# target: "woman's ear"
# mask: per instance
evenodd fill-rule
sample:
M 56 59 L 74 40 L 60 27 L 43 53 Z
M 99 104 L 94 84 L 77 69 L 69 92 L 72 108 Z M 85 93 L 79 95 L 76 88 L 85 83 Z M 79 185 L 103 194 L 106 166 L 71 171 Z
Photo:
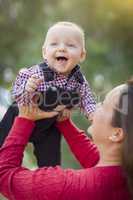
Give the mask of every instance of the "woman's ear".
M 115 128 L 115 129 L 111 136 L 109 136 L 109 140 L 111 140 L 113 142 L 117 142 L 118 143 L 123 141 L 124 139 L 124 135 L 125 135 L 122 128 Z
M 43 46 L 42 49 L 42 55 L 44 59 L 46 59 L 45 56 L 45 46 Z
M 81 54 L 80 62 L 83 62 L 85 60 L 86 56 L 86 51 L 84 49 Z

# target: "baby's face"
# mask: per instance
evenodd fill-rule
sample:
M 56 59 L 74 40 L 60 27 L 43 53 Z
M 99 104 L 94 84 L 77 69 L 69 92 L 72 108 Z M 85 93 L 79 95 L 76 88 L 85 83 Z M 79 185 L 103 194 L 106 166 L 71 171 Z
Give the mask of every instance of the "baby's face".
M 45 42 L 43 48 L 43 55 L 44 59 L 46 59 L 48 63 L 48 65 L 59 73 L 66 75 L 68 75 L 72 70 L 75 66 L 77 64 L 82 60 L 84 59 L 85 55 L 85 51 L 83 45 L 83 39 L 80 32 L 76 28 L 72 27 L 59 25 L 56 25 L 49 29 L 49 30 L 47 34 Z

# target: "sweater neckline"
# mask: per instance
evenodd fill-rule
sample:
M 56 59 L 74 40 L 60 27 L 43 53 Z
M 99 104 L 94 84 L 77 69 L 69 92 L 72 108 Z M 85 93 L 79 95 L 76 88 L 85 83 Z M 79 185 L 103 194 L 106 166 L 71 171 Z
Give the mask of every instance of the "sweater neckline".
M 100 166 L 96 166 L 93 168 L 121 168 L 122 170 L 122 166 L 120 165 L 102 165 Z

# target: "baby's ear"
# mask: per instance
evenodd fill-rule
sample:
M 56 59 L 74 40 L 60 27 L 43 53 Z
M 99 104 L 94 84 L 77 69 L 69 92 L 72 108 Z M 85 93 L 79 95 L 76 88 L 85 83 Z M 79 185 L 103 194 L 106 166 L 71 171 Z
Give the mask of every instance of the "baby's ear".
M 46 59 L 45 56 L 45 46 L 42 46 L 42 54 L 44 59 Z
M 82 51 L 81 55 L 80 62 L 83 62 L 85 60 L 86 56 L 86 51 L 84 51 L 86 50 Z

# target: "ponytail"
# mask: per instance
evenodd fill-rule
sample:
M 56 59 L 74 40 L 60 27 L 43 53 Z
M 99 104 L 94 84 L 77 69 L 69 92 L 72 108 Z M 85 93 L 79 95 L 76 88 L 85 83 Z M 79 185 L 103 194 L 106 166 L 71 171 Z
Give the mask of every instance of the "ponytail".
M 129 189 L 131 191 L 132 199 L 133 197 L 133 79 L 131 79 L 127 84 L 127 88 L 125 88 L 122 92 L 120 96 L 118 107 L 118 109 L 115 109 L 114 114 L 112 121 L 112 125 L 115 127 L 119 127 L 122 128 L 125 134 L 124 145 L 123 143 L 122 159 L 123 169 L 124 167 L 127 177 Z

